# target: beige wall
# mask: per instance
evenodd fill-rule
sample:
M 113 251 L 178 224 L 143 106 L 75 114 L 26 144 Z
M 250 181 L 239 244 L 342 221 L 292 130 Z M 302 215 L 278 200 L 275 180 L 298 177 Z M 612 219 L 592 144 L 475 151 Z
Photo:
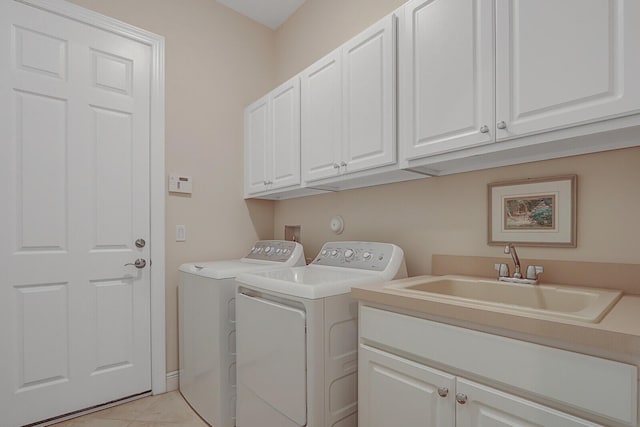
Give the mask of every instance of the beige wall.
M 277 239 L 283 237 L 285 224 L 301 225 L 301 239 L 308 257 L 316 255 L 323 242 L 334 240 L 376 240 L 393 242 L 405 249 L 409 273 L 414 275 L 431 273 L 431 254 L 502 256 L 502 248 L 487 245 L 487 183 L 506 180 L 565 174 L 578 174 L 578 248 L 572 249 L 521 248 L 520 255 L 524 258 L 555 259 L 631 263 L 640 263 L 640 224 L 637 219 L 640 208 L 640 148 L 630 149 L 476 172 L 302 198 L 278 202 L 275 208 L 274 234 Z M 308 0 L 276 33 L 277 80 L 281 81 L 295 74 L 402 4 L 402 0 Z M 345 219 L 345 232 L 338 237 L 329 230 L 329 219 L 338 213 Z
M 245 106 L 272 88 L 275 82 L 274 51 L 274 32 L 238 14 L 212 0 L 72 0 L 77 4 L 164 36 L 166 59 L 166 171 L 189 175 L 194 177 L 194 193 L 189 197 L 166 195 L 166 298 L 167 372 L 178 370 L 177 329 L 177 268 L 183 262 L 241 257 L 257 238 L 272 238 L 273 216 L 273 203 L 243 200 L 242 113 Z M 187 242 L 175 242 L 175 224 L 186 224 Z

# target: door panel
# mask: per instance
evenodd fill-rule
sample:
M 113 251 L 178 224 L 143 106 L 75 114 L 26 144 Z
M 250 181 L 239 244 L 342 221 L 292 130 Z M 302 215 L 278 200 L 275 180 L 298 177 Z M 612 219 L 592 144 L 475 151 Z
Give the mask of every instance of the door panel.
M 267 161 L 269 149 L 269 101 L 267 95 L 252 104 L 246 108 L 244 113 L 245 157 L 245 188 L 248 195 L 266 190 L 267 182 L 271 173 L 268 168 L 270 165 Z
M 341 157 L 342 137 L 342 79 L 340 50 L 337 50 L 302 72 L 302 138 L 301 142 L 302 158 L 302 179 L 307 182 L 338 175 L 340 171 L 339 162 Z
M 496 131 L 498 139 L 566 127 L 585 122 L 637 111 L 640 107 L 640 84 L 637 77 L 640 73 L 640 51 L 636 41 L 640 39 L 640 28 L 636 24 L 640 11 L 638 2 L 619 0 L 569 0 L 561 2 L 550 0 L 531 2 L 515 0 L 498 0 L 496 6 L 496 88 L 497 98 L 496 121 L 505 121 L 506 129 Z
M 466 396 L 467 400 L 464 404 L 456 403 L 457 427 L 473 427 L 477 426 L 498 427 L 532 427 L 543 426 L 566 427 L 595 427 L 599 425 L 590 422 L 520 398 L 462 378 L 457 378 L 456 392 Z
M 400 114 L 402 118 L 400 143 L 404 150 L 404 158 L 409 159 L 438 154 L 493 142 L 494 77 L 493 52 L 493 9 L 491 1 L 479 0 L 414 0 L 406 4 L 405 16 L 400 29 Z
M 343 101 L 344 109 L 343 158 L 346 163 L 346 172 L 352 172 L 394 163 L 396 158 L 395 141 L 395 64 L 396 16 L 389 16 L 350 41 L 342 47 L 343 55 L 344 92 Z
M 4 426 L 27 424 L 146 391 L 151 388 L 150 351 L 150 270 L 123 265 L 141 257 L 149 263 L 149 247 L 135 248 L 134 241 L 139 237 L 149 242 L 149 199 L 150 47 L 92 26 L 15 1 L 0 2 L 0 99 L 3 113 L 0 118 L 1 145 L 0 176 L 5 184 L 0 189 L 0 199 L 9 201 L 0 214 L 0 304 L 0 340 L 7 344 L 0 349 L 0 395 L 3 408 L 12 407 L 13 411 L 2 411 Z
M 259 411 L 279 417 L 283 415 L 298 426 L 306 425 L 307 416 L 306 349 L 306 313 L 302 310 L 259 298 L 238 294 L 236 301 L 237 317 L 237 340 L 238 398 L 238 422 L 243 425 L 252 412 Z
M 455 376 L 413 362 L 371 347 L 360 345 L 359 352 L 359 424 L 371 427 L 405 426 L 426 427 L 455 427 L 455 418 L 454 396 L 455 392 Z M 439 396 L 438 389 L 444 387 L 447 391 L 446 396 Z
M 273 183 L 272 188 L 280 188 L 300 183 L 300 79 L 296 77 L 272 92 L 270 101 L 271 105 L 271 141 L 272 147 L 268 155 L 272 162 L 272 177 Z

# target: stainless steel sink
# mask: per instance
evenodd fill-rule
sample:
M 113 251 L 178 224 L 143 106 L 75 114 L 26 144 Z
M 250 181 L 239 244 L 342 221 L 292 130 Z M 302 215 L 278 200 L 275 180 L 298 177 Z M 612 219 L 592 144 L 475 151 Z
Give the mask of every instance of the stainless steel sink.
M 516 311 L 541 314 L 549 316 L 593 323 L 598 322 L 621 297 L 622 291 L 554 285 L 532 285 L 508 283 L 487 279 L 479 279 L 462 276 L 442 276 L 430 278 L 404 281 L 388 285 L 384 288 L 424 298 L 476 304 L 495 307 L 505 308 Z

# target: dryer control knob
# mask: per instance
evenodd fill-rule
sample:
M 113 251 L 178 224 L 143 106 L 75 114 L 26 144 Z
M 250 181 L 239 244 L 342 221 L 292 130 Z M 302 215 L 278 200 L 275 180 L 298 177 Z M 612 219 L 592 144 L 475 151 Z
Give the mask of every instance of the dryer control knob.
M 338 255 L 338 251 L 334 249 L 334 250 L 331 251 L 331 255 L 332 257 L 336 257 Z
M 344 253 L 345 259 L 349 260 L 353 259 L 353 258 L 355 254 L 353 250 L 351 249 L 346 249 Z
M 325 249 L 321 251 L 321 255 L 324 256 L 326 256 L 328 251 Z
M 370 252 L 367 251 L 363 253 L 363 257 L 366 261 L 367 260 L 371 259 L 372 255 Z

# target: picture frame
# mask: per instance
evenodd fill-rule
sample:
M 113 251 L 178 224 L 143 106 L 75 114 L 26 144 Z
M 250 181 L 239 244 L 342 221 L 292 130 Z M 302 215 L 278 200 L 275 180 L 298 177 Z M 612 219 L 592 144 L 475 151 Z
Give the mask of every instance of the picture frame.
M 488 183 L 488 245 L 505 245 L 509 243 L 517 243 L 522 246 L 559 247 L 577 247 L 576 205 L 577 189 L 577 175 L 558 176 Z

